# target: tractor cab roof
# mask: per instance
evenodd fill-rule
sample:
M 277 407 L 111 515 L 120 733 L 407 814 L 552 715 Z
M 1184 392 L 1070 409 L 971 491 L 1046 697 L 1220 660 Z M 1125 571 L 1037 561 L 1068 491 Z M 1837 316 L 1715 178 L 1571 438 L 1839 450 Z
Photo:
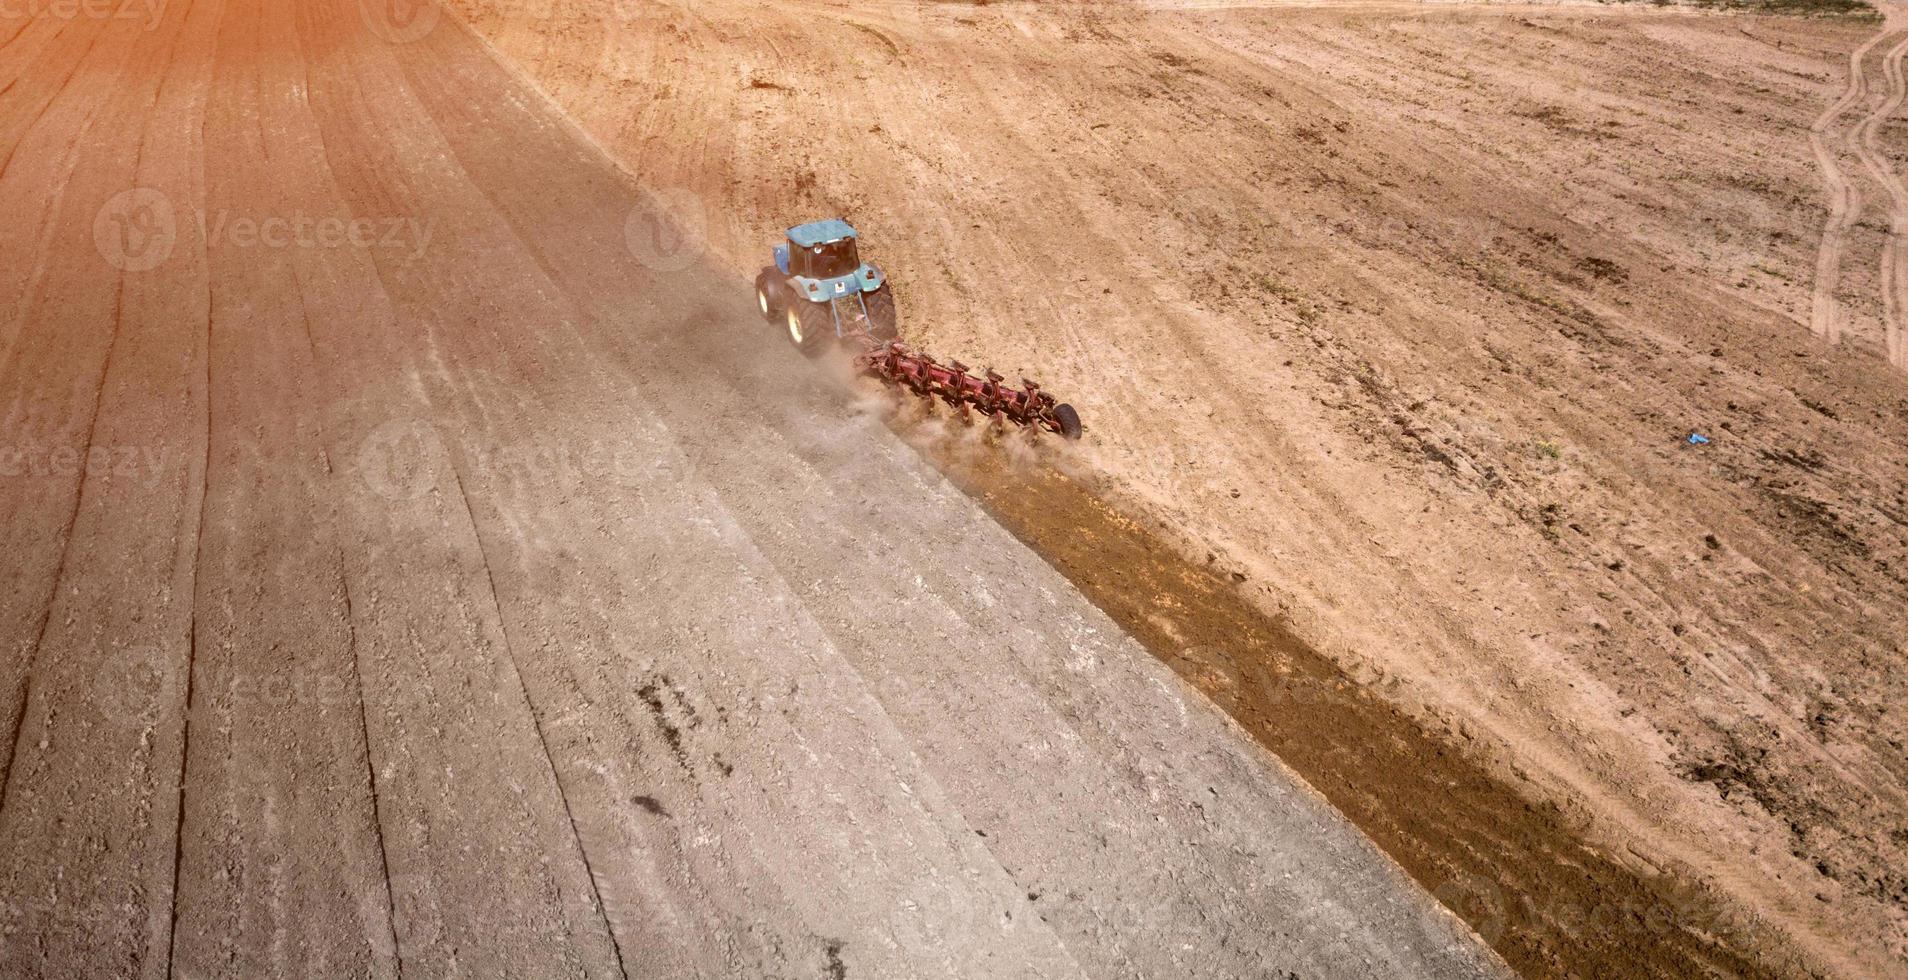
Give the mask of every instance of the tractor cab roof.
M 798 247 L 808 248 L 823 244 L 856 237 L 856 230 L 842 219 L 826 219 L 796 226 L 787 230 L 787 238 Z

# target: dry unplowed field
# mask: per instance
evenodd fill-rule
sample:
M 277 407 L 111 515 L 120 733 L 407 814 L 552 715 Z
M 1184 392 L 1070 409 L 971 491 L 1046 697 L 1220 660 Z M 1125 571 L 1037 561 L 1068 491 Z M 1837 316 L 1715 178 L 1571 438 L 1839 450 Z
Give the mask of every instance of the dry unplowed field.
M 658 197 L 743 289 L 780 227 L 815 215 L 848 215 L 899 286 L 904 334 L 935 353 L 1035 375 L 1082 407 L 1090 441 L 1069 463 L 1121 509 L 1153 527 L 1447 743 L 1555 806 L 1600 853 L 1641 875 L 1679 877 L 1777 934 L 1790 968 L 1888 975 L 1908 956 L 1908 718 L 1903 717 L 1908 601 L 1908 374 L 1904 376 L 1898 270 L 1903 31 L 1873 19 L 1795 19 L 1628 7 L 1204 4 L 615 3 L 610 0 L 457 0 L 477 31 Z
M 0 977 L 583 976 L 1502 976 L 1502 963 L 1356 830 L 811 366 L 764 332 L 724 270 L 659 261 L 640 190 L 462 30 L 348 0 L 195 0 L 155 6 L 150 21 L 47 6 L 0 18 L 0 268 L 0 465 Z

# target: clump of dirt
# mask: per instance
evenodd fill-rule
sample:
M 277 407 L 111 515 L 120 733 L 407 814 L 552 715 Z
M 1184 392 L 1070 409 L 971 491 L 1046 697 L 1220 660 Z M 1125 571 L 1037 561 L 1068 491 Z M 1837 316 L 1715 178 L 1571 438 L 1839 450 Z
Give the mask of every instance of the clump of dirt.
M 1555 805 L 1528 797 L 1459 747 L 1439 739 L 1253 605 L 1241 592 L 1238 573 L 1185 560 L 1159 536 L 1104 501 L 1086 482 L 1049 466 L 981 453 L 933 453 L 945 473 L 1078 586 L 1088 597 L 1325 796 L 1409 873 L 1525 975 L 1680 976 L 1707 974 L 1762 976 L 1789 972 L 1794 966 L 1775 959 L 1767 940 L 1733 918 L 1713 896 L 1675 875 L 1642 876 L 1586 844 Z M 918 426 L 902 425 L 902 434 L 926 450 L 945 445 Z

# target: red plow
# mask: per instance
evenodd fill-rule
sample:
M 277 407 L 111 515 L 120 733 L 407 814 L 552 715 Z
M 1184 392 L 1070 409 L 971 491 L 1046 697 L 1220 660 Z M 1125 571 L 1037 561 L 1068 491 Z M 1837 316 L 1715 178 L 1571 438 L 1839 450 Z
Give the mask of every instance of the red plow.
M 957 360 L 941 364 L 928 354 L 911 351 L 898 339 L 883 343 L 870 340 L 868 347 L 855 357 L 856 368 L 893 386 L 906 389 L 921 397 L 940 400 L 955 408 L 965 421 L 976 411 L 990 419 L 1002 419 L 1021 426 L 1041 428 L 1069 439 L 1078 439 L 1083 431 L 1078 414 L 1070 404 L 1060 403 L 1033 381 L 1022 378 L 1020 389 L 1004 385 L 1002 376 L 990 370 L 976 376 Z

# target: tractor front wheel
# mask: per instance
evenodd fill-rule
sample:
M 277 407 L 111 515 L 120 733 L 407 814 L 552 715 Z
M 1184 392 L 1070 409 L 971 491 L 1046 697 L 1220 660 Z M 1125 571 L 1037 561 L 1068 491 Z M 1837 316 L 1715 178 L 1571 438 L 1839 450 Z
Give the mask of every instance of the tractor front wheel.
M 784 318 L 786 329 L 792 344 L 804 354 L 812 357 L 819 354 L 835 331 L 832 314 L 827 304 L 814 303 L 794 297 L 788 304 Z
M 775 280 L 777 270 L 766 268 L 756 277 L 755 286 L 758 308 L 765 321 L 775 323 L 780 312 Z
M 889 287 L 884 284 L 863 297 L 869 320 L 870 333 L 876 340 L 885 342 L 898 339 L 898 311 L 893 295 Z

